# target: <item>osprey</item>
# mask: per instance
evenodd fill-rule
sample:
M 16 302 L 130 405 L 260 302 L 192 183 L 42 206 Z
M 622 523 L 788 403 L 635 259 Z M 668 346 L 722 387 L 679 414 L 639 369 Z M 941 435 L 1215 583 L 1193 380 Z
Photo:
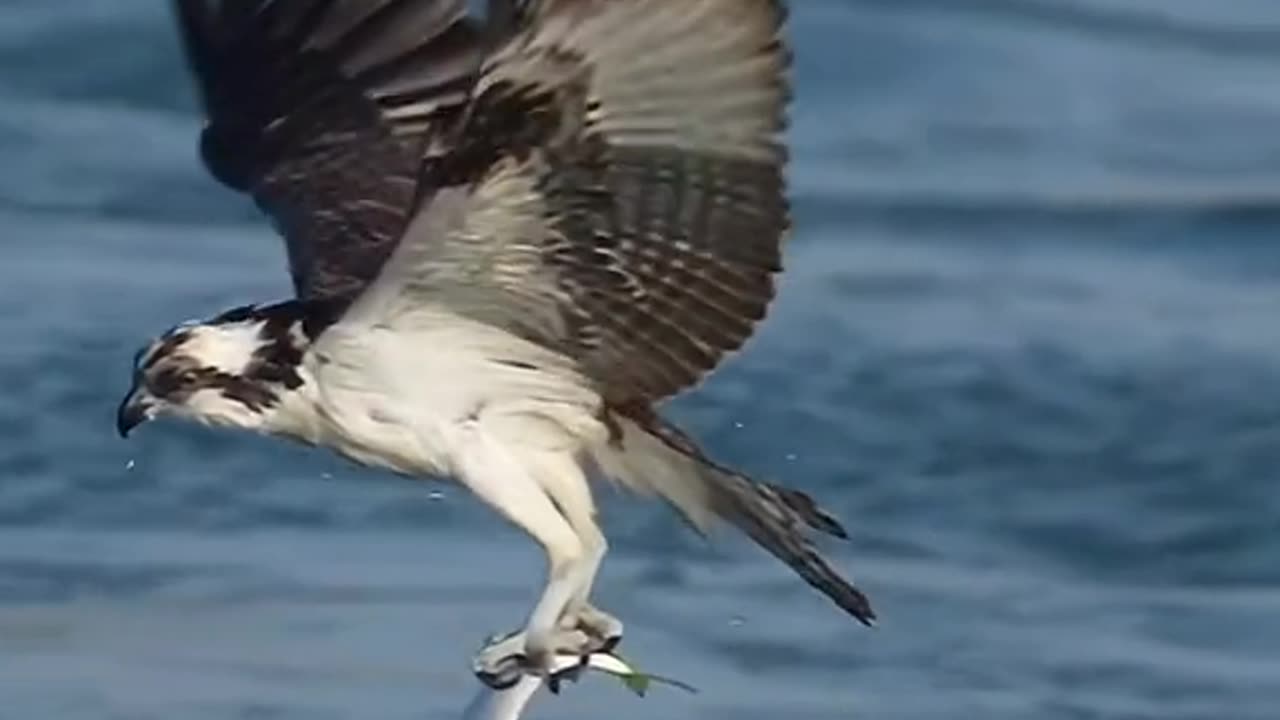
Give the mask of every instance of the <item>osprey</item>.
M 208 117 L 199 144 L 204 163 L 221 183 L 252 196 L 284 237 L 296 298 L 275 304 L 246 306 L 171 329 L 137 353 L 131 389 L 117 414 L 120 434 L 161 414 L 270 434 L 332 449 L 360 463 L 412 476 L 451 478 L 541 544 L 548 558 L 548 581 L 522 632 L 494 641 L 477 655 L 477 672 L 497 685 L 548 667 L 553 654 L 600 652 L 620 640 L 623 624 L 588 601 L 605 548 L 588 479 L 600 478 L 667 501 L 700 531 L 718 517 L 739 528 L 858 620 L 870 625 L 874 616 L 866 597 L 831 568 L 811 543 L 811 530 L 845 538 L 841 525 L 804 493 L 749 478 L 709 460 L 691 439 L 656 413 L 658 403 L 698 381 L 749 337 L 772 297 L 788 220 L 781 135 L 789 92 L 782 0 L 491 0 L 483 20 L 468 14 L 466 0 L 173 0 L 184 47 Z

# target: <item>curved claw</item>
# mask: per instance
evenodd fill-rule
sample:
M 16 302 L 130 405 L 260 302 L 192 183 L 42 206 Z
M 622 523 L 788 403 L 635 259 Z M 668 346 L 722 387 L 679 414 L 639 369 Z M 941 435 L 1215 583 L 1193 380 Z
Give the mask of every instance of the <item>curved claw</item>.
M 590 655 L 597 654 L 612 655 L 622 640 L 622 635 L 615 635 L 605 639 L 598 649 L 584 657 L 584 663 L 589 663 Z
M 527 663 L 522 655 L 510 655 L 490 665 L 484 665 L 480 662 L 473 663 L 473 672 L 479 681 L 494 690 L 501 691 L 514 687 L 525 673 Z
M 624 631 L 624 625 L 619 619 L 591 605 L 587 604 L 578 608 L 571 621 L 571 626 L 585 633 L 592 639 L 595 648 L 594 652 L 610 653 L 621 641 Z
M 474 657 L 472 663 L 473 674 L 485 685 L 495 690 L 505 690 L 517 684 L 528 666 L 528 658 L 523 654 L 524 646 L 524 632 L 517 631 L 503 635 L 490 636 Z
M 585 654 L 580 657 L 578 662 L 560 670 L 551 672 L 547 679 L 547 686 L 552 694 L 559 695 L 562 683 L 566 681 L 577 683 L 589 666 L 591 654 Z

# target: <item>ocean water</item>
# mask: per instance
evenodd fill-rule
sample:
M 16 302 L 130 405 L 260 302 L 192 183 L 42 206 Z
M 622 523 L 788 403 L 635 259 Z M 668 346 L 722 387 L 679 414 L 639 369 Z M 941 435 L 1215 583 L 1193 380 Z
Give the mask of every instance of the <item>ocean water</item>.
M 597 599 L 628 622 L 627 654 L 645 667 L 697 685 L 699 695 L 660 690 L 642 700 L 601 679 L 538 700 L 537 718 L 1050 719 L 1263 720 L 1280 716 L 1280 3 L 1260 0 L 796 0 L 790 30 L 796 49 L 793 185 L 797 224 L 778 304 L 749 349 L 668 410 L 724 461 L 811 492 L 845 519 L 853 539 L 826 549 L 872 596 L 883 622 L 875 631 L 855 625 L 770 558 L 728 531 L 704 543 L 657 504 L 607 495 L 604 515 L 613 543 Z M 164 3 L 140 0 L 7 0 L 0 9 L 0 711 L 2 720 L 451 719 L 474 689 L 467 660 L 485 635 L 519 625 L 541 579 L 537 550 L 454 488 L 392 478 L 280 442 L 164 423 L 120 442 L 111 423 L 137 345 L 176 321 L 288 292 L 279 246 L 252 208 L 204 175 L 193 148 L 199 122 Z

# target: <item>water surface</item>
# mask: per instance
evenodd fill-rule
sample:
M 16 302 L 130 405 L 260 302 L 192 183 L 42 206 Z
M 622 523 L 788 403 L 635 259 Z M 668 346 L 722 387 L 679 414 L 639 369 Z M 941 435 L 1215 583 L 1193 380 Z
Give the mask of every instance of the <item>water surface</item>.
M 615 545 L 598 588 L 599 600 L 627 620 L 630 657 L 702 688 L 695 698 L 662 691 L 642 702 L 599 682 L 539 706 L 543 718 L 1049 718 L 1271 719 L 1280 705 L 1280 322 L 1280 5 L 1267 0 L 807 0 L 793 3 L 797 91 L 792 137 L 797 228 L 776 310 L 748 350 L 669 411 L 725 461 L 812 492 L 844 517 L 854 537 L 829 551 L 872 594 L 884 624 L 873 632 L 854 625 L 770 558 L 728 533 L 705 545 L 655 504 L 609 497 L 605 516 Z M 193 142 L 199 123 L 163 2 L 10 0 L 0 14 L 0 480 L 0 719 L 449 718 L 472 690 L 465 660 L 484 635 L 520 622 L 542 570 L 534 547 L 454 489 L 397 480 L 271 440 L 163 424 L 121 444 L 110 419 L 138 343 L 176 321 L 287 293 L 280 248 L 250 206 L 216 186 L 198 166 Z

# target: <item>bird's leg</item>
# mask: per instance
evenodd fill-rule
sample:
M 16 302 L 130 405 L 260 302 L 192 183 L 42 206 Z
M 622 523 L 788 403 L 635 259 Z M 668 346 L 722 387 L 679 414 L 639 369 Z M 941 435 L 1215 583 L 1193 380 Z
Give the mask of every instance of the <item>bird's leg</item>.
M 584 632 L 591 640 L 587 654 L 610 651 L 620 642 L 623 629 L 622 622 L 590 605 L 589 599 L 596 575 L 608 548 L 607 540 L 600 529 L 588 479 L 581 465 L 574 458 L 561 456 L 559 463 L 544 461 L 543 485 L 557 507 L 578 537 L 582 547 L 582 560 L 575 570 L 574 591 L 560 620 L 562 629 Z
M 581 660 L 578 665 L 549 678 L 549 687 L 557 693 L 561 679 L 574 679 L 592 654 L 612 651 L 622 639 L 622 622 L 592 606 L 587 601 L 596 575 L 607 548 L 607 542 L 596 523 L 594 508 L 584 477 L 573 474 L 582 472 L 575 464 L 572 468 L 562 467 L 559 477 L 570 481 L 543 485 L 552 501 L 579 541 L 580 555 L 571 562 L 558 561 L 551 546 L 547 545 L 549 561 L 548 587 L 530 618 L 526 630 L 515 632 L 491 642 L 477 657 L 475 671 L 483 681 L 495 687 L 504 687 L 518 680 L 522 666 L 508 658 L 522 658 L 534 668 L 548 668 L 556 655 L 576 656 Z M 559 608 L 550 645 L 540 651 L 537 629 L 542 627 L 555 608 Z M 564 590 L 568 591 L 567 598 L 562 600 Z
M 575 629 L 564 627 L 562 620 L 575 592 L 583 558 L 580 542 L 571 553 L 548 546 L 548 580 L 544 593 L 532 612 L 526 624 L 524 653 L 529 664 L 535 668 L 549 667 L 555 654 L 570 654 L 587 655 L 590 651 L 586 634 Z
M 514 684 L 525 671 L 546 673 L 556 655 L 588 655 L 591 649 L 589 637 L 583 631 L 562 628 L 562 618 L 584 575 L 583 567 L 586 556 L 582 541 L 543 487 L 497 442 L 480 430 L 475 428 L 468 435 L 456 457 L 459 479 L 483 501 L 538 541 L 547 553 L 548 575 L 546 587 L 522 631 L 490 643 L 478 653 L 473 662 L 475 673 L 485 682 L 497 688 Z
M 524 629 L 492 641 L 478 653 L 473 662 L 473 670 L 482 681 L 495 688 L 507 687 L 515 683 L 525 671 L 547 674 L 557 654 L 584 658 L 594 652 L 594 641 L 586 632 L 566 626 L 561 620 L 574 589 L 574 567 L 549 551 L 549 575 L 546 589 L 530 616 Z
M 624 627 L 622 622 L 615 617 L 596 608 L 588 601 L 598 570 L 607 551 L 607 542 L 593 518 L 589 518 L 586 528 L 575 525 L 584 546 L 585 557 L 582 566 L 583 575 L 573 596 L 570 601 L 562 624 L 565 628 L 578 630 L 587 634 L 592 641 L 592 652 L 611 652 L 622 639 Z

